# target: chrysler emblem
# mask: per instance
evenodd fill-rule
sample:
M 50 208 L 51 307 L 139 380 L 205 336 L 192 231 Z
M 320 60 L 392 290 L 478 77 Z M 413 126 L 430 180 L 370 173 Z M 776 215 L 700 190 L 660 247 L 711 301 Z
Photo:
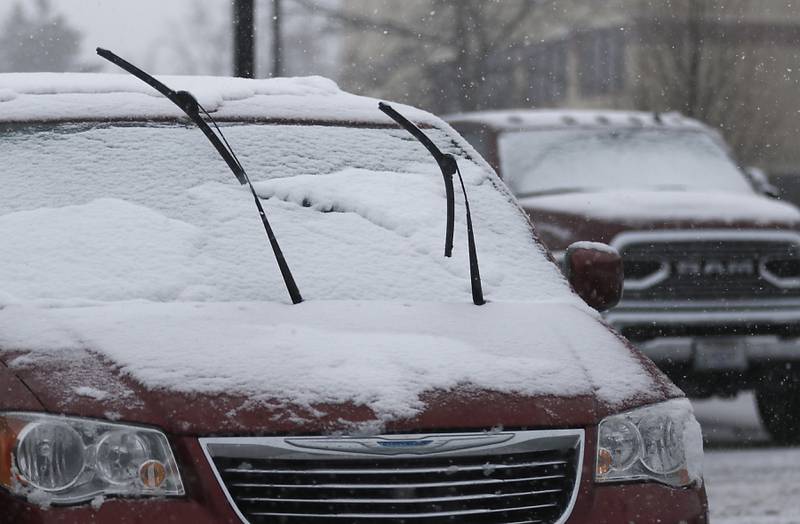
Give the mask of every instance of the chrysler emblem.
M 311 449 L 332 452 L 356 453 L 385 455 L 441 453 L 467 449 L 502 443 L 513 438 L 514 433 L 488 433 L 484 434 L 449 436 L 451 435 L 396 436 L 370 437 L 366 438 L 352 437 L 307 437 L 289 438 L 283 439 L 286 443 L 299 448 Z

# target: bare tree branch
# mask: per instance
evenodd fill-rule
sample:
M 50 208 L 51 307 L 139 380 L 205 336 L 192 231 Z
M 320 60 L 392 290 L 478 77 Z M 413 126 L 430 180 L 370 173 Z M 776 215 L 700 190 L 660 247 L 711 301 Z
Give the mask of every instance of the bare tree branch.
M 422 39 L 442 44 L 446 44 L 449 40 L 437 34 L 424 32 L 418 27 L 404 26 L 387 19 L 380 19 L 346 11 L 342 9 L 324 6 L 313 0 L 294 0 L 295 3 L 310 11 L 323 14 L 343 25 L 353 28 L 377 32 L 389 32 L 394 36 L 420 40 Z

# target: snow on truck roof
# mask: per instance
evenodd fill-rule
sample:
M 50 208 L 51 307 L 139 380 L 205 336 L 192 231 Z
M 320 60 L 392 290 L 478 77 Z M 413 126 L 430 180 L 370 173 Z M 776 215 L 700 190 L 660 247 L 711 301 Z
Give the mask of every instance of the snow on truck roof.
M 182 111 L 148 85 L 128 74 L 60 73 L 0 73 L 0 122 L 79 120 L 140 120 L 184 117 Z M 377 100 L 342 91 L 332 80 L 317 76 L 290 78 L 252 79 L 226 77 L 157 75 L 158 79 L 174 90 L 189 90 L 216 119 L 327 121 L 366 124 L 393 124 L 392 120 L 377 109 Z M 429 113 L 409 106 L 394 104 L 417 123 L 441 125 L 441 121 Z
M 481 111 L 455 114 L 444 117 L 448 122 L 475 123 L 488 125 L 499 130 L 516 130 L 524 128 L 577 126 L 656 127 L 710 129 L 702 123 L 676 112 L 658 113 L 635 111 L 572 109 L 515 109 L 515 110 Z

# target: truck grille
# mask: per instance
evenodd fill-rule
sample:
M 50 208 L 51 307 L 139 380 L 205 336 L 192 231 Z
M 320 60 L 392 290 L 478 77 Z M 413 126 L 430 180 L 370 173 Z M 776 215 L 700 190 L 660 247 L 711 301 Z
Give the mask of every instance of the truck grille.
M 365 439 L 310 439 L 326 450 L 303 448 L 304 439 L 278 438 L 254 439 L 203 439 L 203 446 L 226 493 L 243 521 L 253 523 L 378 523 L 402 522 L 426 524 L 442 523 L 489 524 L 555 523 L 564 521 L 577 491 L 578 473 L 583 450 L 583 434 L 579 431 L 559 432 L 523 432 L 477 435 L 394 436 Z M 453 442 L 463 438 L 473 442 L 467 449 L 448 449 L 454 446 L 442 446 L 423 453 L 408 451 L 422 442 Z M 389 444 L 372 446 L 369 451 L 357 450 L 363 442 Z
M 700 241 L 675 241 L 639 242 L 626 245 L 620 249 L 624 262 L 626 282 L 625 300 L 701 300 L 730 301 L 760 299 L 776 299 L 800 297 L 800 286 L 791 284 L 792 280 L 800 279 L 800 247 L 792 242 L 755 240 L 721 240 L 708 239 Z M 636 286 L 634 281 L 647 282 L 649 276 L 661 275 L 644 285 Z

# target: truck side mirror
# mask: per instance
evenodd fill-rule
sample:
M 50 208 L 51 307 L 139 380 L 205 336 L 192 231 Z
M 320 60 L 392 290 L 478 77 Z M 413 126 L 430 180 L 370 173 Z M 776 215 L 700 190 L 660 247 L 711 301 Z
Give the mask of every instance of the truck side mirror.
M 563 272 L 574 290 L 589 306 L 601 312 L 609 309 L 617 304 L 621 300 L 624 279 L 622 259 L 617 250 L 605 244 L 590 242 L 576 242 L 567 248 L 563 262 Z

